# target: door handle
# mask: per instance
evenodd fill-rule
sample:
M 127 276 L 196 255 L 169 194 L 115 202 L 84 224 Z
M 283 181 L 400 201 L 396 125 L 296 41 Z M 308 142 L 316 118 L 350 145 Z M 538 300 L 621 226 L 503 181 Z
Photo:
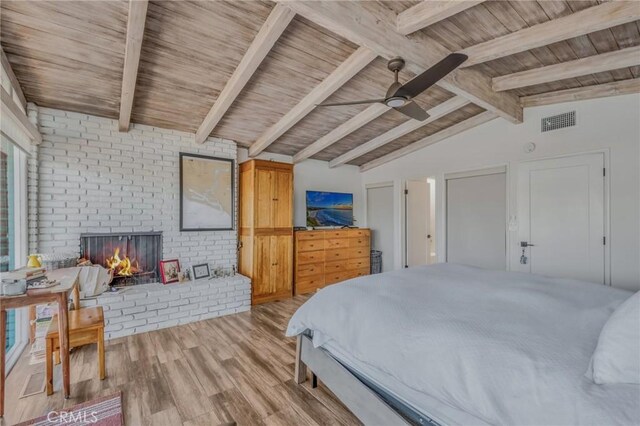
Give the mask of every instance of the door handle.
M 521 241 L 520 244 L 522 248 L 531 247 L 536 245 L 532 244 L 531 244 L 525 241 Z

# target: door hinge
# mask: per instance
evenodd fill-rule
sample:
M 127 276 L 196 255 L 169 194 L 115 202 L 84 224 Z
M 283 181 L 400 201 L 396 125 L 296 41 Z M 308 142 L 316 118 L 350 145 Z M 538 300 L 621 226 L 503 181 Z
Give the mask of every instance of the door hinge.
M 606 245 L 606 236 L 603 236 L 603 245 Z
M 606 168 L 603 168 L 603 177 L 607 176 L 606 175 Z

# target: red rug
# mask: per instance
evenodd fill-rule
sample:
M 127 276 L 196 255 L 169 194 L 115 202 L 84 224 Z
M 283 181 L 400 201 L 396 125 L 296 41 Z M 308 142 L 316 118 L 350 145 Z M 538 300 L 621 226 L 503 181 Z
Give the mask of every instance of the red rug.
M 43 416 L 21 423 L 17 426 L 35 425 L 39 426 L 68 425 L 120 426 L 124 426 L 122 407 L 121 391 L 117 393 L 106 397 L 100 398 L 57 411 L 53 410 Z

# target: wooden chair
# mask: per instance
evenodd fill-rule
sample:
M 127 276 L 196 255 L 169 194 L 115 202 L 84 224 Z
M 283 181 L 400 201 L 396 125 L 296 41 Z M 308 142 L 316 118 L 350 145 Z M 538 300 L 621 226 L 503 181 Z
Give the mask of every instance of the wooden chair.
M 104 319 L 102 307 L 83 308 L 69 312 L 68 316 L 69 324 L 69 334 L 70 348 L 78 347 L 90 344 L 97 344 L 99 377 L 102 381 L 105 377 L 104 331 Z M 55 352 L 56 358 L 56 364 L 60 363 L 59 356 L 59 347 L 58 318 L 55 314 L 49 327 L 46 337 L 46 366 L 47 388 L 47 395 L 53 394 L 53 357 Z

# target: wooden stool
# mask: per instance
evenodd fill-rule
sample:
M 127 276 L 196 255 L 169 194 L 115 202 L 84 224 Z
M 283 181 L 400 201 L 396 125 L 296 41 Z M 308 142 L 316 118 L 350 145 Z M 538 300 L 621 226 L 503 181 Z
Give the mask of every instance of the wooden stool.
M 90 344 L 97 344 L 99 370 L 99 376 L 102 381 L 105 377 L 104 331 L 104 320 L 102 307 L 98 307 L 86 308 L 70 311 L 68 315 L 69 329 L 69 344 L 70 348 L 78 347 Z M 53 394 L 53 355 L 56 354 L 56 364 L 59 364 L 59 349 L 58 316 L 54 315 L 46 336 L 46 366 L 47 388 L 47 395 Z

